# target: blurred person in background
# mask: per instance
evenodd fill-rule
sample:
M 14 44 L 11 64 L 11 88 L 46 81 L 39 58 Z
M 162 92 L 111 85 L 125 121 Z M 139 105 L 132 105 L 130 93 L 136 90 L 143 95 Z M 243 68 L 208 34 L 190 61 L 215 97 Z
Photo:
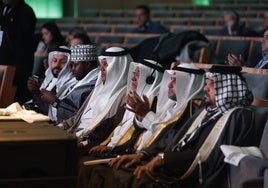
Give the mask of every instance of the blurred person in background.
M 12 65 L 16 67 L 16 71 L 14 80 L 14 84 L 16 85 L 17 89 L 14 100 L 21 104 L 30 99 L 31 95 L 27 88 L 27 80 L 31 73 L 33 65 L 34 55 L 34 33 L 36 21 L 36 17 L 32 8 L 22 0 L 3 0 L 3 3 L 0 8 L 0 65 Z
M 131 31 L 134 33 L 153 33 L 157 34 L 164 33 L 168 32 L 168 30 L 159 24 L 152 21 L 151 22 L 150 10 L 148 6 L 144 5 L 140 5 L 136 7 L 135 12 L 135 23 L 139 26 Z

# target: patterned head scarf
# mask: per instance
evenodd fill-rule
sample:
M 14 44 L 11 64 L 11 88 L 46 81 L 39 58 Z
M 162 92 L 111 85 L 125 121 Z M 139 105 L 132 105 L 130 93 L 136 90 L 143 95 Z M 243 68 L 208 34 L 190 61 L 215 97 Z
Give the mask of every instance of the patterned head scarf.
M 247 84 L 245 80 L 240 73 L 242 69 L 241 67 L 219 66 L 213 66 L 206 74 L 206 79 L 210 78 L 214 81 L 215 93 L 216 105 L 219 111 L 223 113 L 224 113 L 230 109 L 236 107 L 243 107 L 248 106 L 252 103 L 253 99 L 253 95 L 252 93 L 248 88 Z
M 96 46 L 92 45 L 76 45 L 71 47 L 71 61 L 96 61 L 98 59 L 96 50 Z

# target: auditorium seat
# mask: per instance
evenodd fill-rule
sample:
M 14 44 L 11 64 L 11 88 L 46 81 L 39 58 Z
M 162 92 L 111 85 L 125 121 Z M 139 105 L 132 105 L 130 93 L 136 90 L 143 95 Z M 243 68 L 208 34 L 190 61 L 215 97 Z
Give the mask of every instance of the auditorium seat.
M 86 24 L 105 24 L 108 22 L 106 20 L 102 19 L 98 19 L 100 18 L 96 19 L 83 19 L 83 23 Z
M 223 17 L 223 13 L 217 12 L 204 12 L 203 14 L 205 18 L 222 18 Z
M 229 4 L 229 6 L 223 6 L 222 9 L 225 10 L 236 10 L 239 14 L 240 12 L 238 11 L 243 11 L 247 10 L 247 5 L 243 5 L 233 4 Z
M 220 34 L 221 28 L 204 28 L 202 32 L 202 34 L 206 35 L 219 36 Z
M 162 11 L 160 12 L 156 12 L 152 13 L 152 17 L 155 18 L 171 18 L 176 17 L 176 16 L 175 12 L 171 12 L 167 11 L 163 12 Z
M 230 165 L 230 179 L 231 187 L 234 188 L 244 187 L 248 187 L 252 182 L 246 182 L 249 180 L 261 177 L 263 177 L 265 168 L 268 168 L 268 160 L 267 162 L 268 150 L 267 144 L 268 136 L 268 90 L 267 86 L 268 82 L 268 74 L 267 70 L 257 69 L 251 68 L 247 68 L 242 70 L 248 72 L 243 74 L 247 81 L 248 87 L 253 93 L 254 97 L 254 101 L 251 107 L 255 114 L 255 128 L 254 137 L 251 141 L 252 146 L 258 146 L 261 150 L 264 155 L 265 159 L 258 158 L 253 156 L 247 156 L 240 161 L 239 166 Z M 261 101 L 256 104 L 256 100 Z
M 263 20 L 248 20 L 248 27 L 257 29 L 258 28 L 262 27 L 263 25 Z
M 264 9 L 263 5 L 259 4 L 252 4 L 254 5 L 250 5 L 249 8 L 250 10 L 259 11 L 263 11 Z
M 116 20 L 111 20 L 110 19 L 109 24 L 119 24 L 130 25 L 134 22 L 132 20 L 128 19 L 118 19 Z
M 127 11 L 125 14 L 125 17 L 128 18 L 134 18 L 135 16 L 135 12 L 131 11 Z
M 244 58 L 245 61 L 247 61 L 247 57 L 249 49 L 250 43 L 250 41 L 248 40 L 243 40 L 228 38 L 227 37 L 223 39 L 225 40 L 221 40 L 219 44 L 218 49 L 216 49 L 216 53 L 217 59 L 219 64 L 225 64 L 226 59 L 228 54 L 231 53 L 237 55 L 235 56 L 239 56 L 241 54 Z
M 185 10 L 189 10 L 189 11 L 193 10 L 194 7 L 192 5 L 188 4 L 172 4 L 171 9 L 172 10 L 179 11 L 183 10 L 181 11 Z
M 258 16 L 259 15 L 255 12 L 251 12 L 246 11 L 242 12 L 239 13 L 241 18 L 246 18 L 250 19 L 253 18 L 257 18 Z
M 81 18 L 82 17 L 97 17 L 99 14 L 99 12 L 95 10 L 85 10 L 83 11 L 79 14 Z
M 191 31 L 189 30 L 193 31 L 197 31 L 200 32 L 199 28 L 195 27 L 179 27 L 171 29 L 172 32 L 176 34 L 179 33 L 186 31 Z
M 254 4 L 257 3 L 255 4 L 259 3 L 259 0 L 234 0 L 237 2 L 235 3 L 248 4 Z
M 212 0 L 211 3 L 214 4 L 233 4 L 234 2 L 234 0 Z
M 75 18 L 60 18 L 62 19 L 57 19 L 55 20 L 56 24 L 67 24 L 74 25 L 79 23 L 79 19 Z
M 5 108 L 14 102 L 14 98 L 16 90 L 16 88 L 17 87 L 13 86 L 13 82 L 16 68 L 14 66 L 0 65 L 0 86 L 0 108 Z
M 98 41 L 96 42 L 101 43 L 110 43 L 123 44 L 124 40 L 124 37 L 122 36 L 99 36 Z
M 168 5 L 164 4 L 150 4 L 149 7 L 151 11 L 162 10 L 162 11 L 167 10 L 168 10 Z
M 99 16 L 107 18 L 105 17 L 110 17 L 108 18 L 113 17 L 119 18 L 124 16 L 124 15 L 123 11 L 119 10 L 114 11 L 110 10 L 104 11 L 106 10 L 102 11 L 101 11 Z
M 203 26 L 214 26 L 215 25 L 215 21 L 213 20 L 201 19 L 203 20 L 191 20 L 189 21 L 189 25 L 193 25 L 194 27 L 194 25 Z
M 126 44 L 128 45 L 139 44 L 140 43 L 147 38 L 148 38 L 152 37 L 150 36 L 143 35 L 139 36 L 135 35 L 137 36 L 128 36 L 126 39 Z
M 248 62 L 247 60 L 246 65 L 246 66 L 251 67 L 255 67 L 255 66 L 262 58 L 261 43 L 260 41 L 253 41 L 252 47 L 251 48 L 249 52 Z
M 264 172 L 268 167 L 268 163 L 267 159 L 268 155 L 267 145 L 268 137 L 268 119 L 266 119 L 266 123 L 263 127 L 265 128 L 261 137 L 261 141 L 259 146 L 265 158 L 266 159 L 262 159 L 257 157 L 251 156 L 247 156 L 240 161 L 239 166 L 236 166 L 230 165 L 230 176 L 231 188 L 236 188 L 249 187 L 246 185 L 250 185 L 249 181 L 252 181 L 253 179 L 262 178 L 264 177 Z M 255 185 L 251 185 L 251 187 L 258 187 Z M 254 183 L 255 182 L 251 182 L 251 184 Z
M 219 6 L 210 5 L 208 6 L 204 5 L 206 6 L 197 6 L 196 5 L 195 10 L 208 11 L 218 11 L 220 9 Z
M 173 25 L 183 25 L 181 26 L 186 25 L 187 25 L 187 21 L 185 20 L 171 19 L 173 20 L 168 19 L 170 20 L 167 19 L 164 19 L 163 21 L 163 25 L 170 27 L 168 26 Z
M 115 27 L 114 29 L 114 33 L 131 33 L 133 29 L 133 27 L 128 27 L 118 26 L 120 27 Z
M 102 32 L 107 33 L 111 32 L 111 27 L 109 26 L 91 26 L 87 28 L 87 32 Z
M 193 11 L 188 13 L 184 12 L 178 13 L 178 17 L 181 18 L 200 18 L 202 16 L 201 12 L 197 12 Z

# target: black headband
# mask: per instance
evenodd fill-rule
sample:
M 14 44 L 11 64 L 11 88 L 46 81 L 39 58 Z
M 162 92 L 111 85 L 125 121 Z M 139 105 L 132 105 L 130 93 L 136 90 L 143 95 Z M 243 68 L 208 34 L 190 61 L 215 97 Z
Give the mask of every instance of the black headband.
M 149 63 L 148 61 L 142 60 L 142 61 L 138 63 L 140 63 L 147 66 L 160 72 L 164 73 L 165 69 L 165 68 L 157 66 L 156 64 Z
M 242 69 L 242 67 L 240 66 L 234 66 L 218 65 L 213 65 L 209 70 L 209 72 L 211 72 L 225 74 L 240 74 Z
M 104 51 L 102 54 L 102 56 L 120 56 L 127 55 L 129 53 L 129 49 L 125 48 L 123 48 L 124 50 L 123 51 L 115 52 L 110 52 Z
M 63 46 L 59 46 L 61 47 L 58 47 L 54 50 L 51 51 L 55 51 L 60 52 L 67 53 L 71 54 L 71 50 L 67 47 Z
M 202 69 L 193 69 L 181 67 L 173 67 L 172 71 L 173 70 L 175 70 L 184 72 L 196 74 L 200 74 L 200 75 L 205 73 L 206 72 Z

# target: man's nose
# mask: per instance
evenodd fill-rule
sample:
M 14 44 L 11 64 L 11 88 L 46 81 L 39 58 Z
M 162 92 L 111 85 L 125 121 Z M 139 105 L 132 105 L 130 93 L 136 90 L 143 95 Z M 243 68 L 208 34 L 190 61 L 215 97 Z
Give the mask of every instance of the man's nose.
M 205 86 L 204 86 L 203 90 L 206 91 L 207 91 L 207 87 L 208 89 L 207 85 Z
M 173 88 L 173 85 L 171 80 L 168 85 L 168 88 Z

